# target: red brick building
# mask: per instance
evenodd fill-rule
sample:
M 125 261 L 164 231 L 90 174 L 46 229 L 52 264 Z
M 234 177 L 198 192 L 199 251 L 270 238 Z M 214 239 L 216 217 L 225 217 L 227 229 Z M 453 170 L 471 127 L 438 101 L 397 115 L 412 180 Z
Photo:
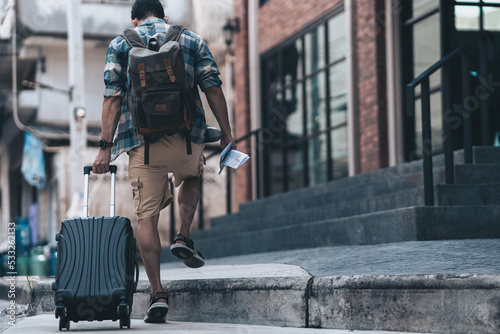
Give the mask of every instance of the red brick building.
M 250 153 L 253 161 L 234 173 L 235 204 L 249 200 L 378 169 L 420 157 L 421 145 L 420 137 L 421 131 L 419 110 L 411 117 L 405 114 L 405 85 L 427 68 L 481 30 L 489 29 L 496 37 L 499 29 L 500 1 L 494 1 L 460 4 L 454 1 L 328 0 L 306 0 L 302 1 L 280 0 L 235 0 L 234 18 L 239 20 L 239 31 L 234 36 L 234 117 L 236 138 L 246 137 L 239 144 L 239 148 Z M 441 79 L 439 71 L 431 80 L 432 127 L 435 153 L 441 152 L 442 142 L 439 138 L 442 127 L 442 94 Z M 491 143 L 500 125 L 495 117 L 491 127 Z M 461 148 L 457 140 L 453 146 Z

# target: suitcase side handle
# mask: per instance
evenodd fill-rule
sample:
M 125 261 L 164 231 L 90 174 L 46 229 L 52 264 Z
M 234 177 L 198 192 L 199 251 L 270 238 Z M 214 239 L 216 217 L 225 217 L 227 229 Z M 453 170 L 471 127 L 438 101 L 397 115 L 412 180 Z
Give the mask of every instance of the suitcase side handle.
M 110 215 L 111 217 L 115 216 L 115 195 L 116 181 L 117 165 L 109 165 L 110 170 L 111 174 L 111 188 L 110 211 Z M 85 175 L 84 184 L 84 203 L 83 208 L 85 217 L 88 217 L 88 213 L 89 191 L 89 175 L 92 170 L 93 166 L 84 166 L 84 177 Z

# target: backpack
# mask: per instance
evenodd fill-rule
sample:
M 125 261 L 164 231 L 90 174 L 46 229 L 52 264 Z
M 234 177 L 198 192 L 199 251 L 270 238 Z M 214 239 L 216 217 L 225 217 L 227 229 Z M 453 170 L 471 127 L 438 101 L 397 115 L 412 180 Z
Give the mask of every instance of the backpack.
M 167 32 L 163 47 L 154 37 L 150 39 L 146 46 L 138 33 L 133 29 L 127 29 L 121 34 L 132 48 L 129 53 L 129 62 L 128 75 L 131 80 L 131 84 L 128 101 L 133 123 L 138 133 L 144 135 L 145 145 L 145 154 L 144 163 L 149 165 L 149 146 L 154 136 L 166 134 L 171 135 L 182 131 L 185 136 L 187 152 L 188 155 L 192 153 L 191 148 L 190 129 L 194 119 L 196 109 L 193 90 L 189 85 L 185 70 L 184 57 L 182 49 L 178 41 L 185 28 L 181 26 L 172 25 Z

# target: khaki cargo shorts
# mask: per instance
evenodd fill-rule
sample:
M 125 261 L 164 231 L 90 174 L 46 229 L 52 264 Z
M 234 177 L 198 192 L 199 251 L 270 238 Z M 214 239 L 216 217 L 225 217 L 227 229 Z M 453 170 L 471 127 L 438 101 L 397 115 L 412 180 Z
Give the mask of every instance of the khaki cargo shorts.
M 144 154 L 145 146 L 142 145 L 129 151 L 129 177 L 131 185 L 133 189 L 134 201 L 134 210 L 137 215 L 138 219 L 142 219 L 154 216 L 171 203 L 173 199 L 169 187 L 168 177 L 169 173 L 173 173 L 173 182 L 176 188 L 185 180 L 200 175 L 205 159 L 203 152 L 205 144 L 198 145 L 192 142 L 192 154 L 188 156 L 186 148 L 186 142 L 183 134 L 179 133 L 172 135 L 165 135 L 158 142 L 150 144 L 149 161 L 149 165 L 144 165 Z

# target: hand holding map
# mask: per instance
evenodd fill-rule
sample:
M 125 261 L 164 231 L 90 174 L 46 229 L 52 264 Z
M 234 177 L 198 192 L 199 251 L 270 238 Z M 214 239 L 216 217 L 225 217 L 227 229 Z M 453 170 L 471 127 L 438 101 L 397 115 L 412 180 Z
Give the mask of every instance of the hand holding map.
M 231 149 L 232 142 L 230 142 L 221 154 L 219 166 L 220 168 L 218 174 L 219 176 L 226 165 L 231 168 L 236 169 L 242 165 L 249 159 L 248 155 L 237 150 Z

